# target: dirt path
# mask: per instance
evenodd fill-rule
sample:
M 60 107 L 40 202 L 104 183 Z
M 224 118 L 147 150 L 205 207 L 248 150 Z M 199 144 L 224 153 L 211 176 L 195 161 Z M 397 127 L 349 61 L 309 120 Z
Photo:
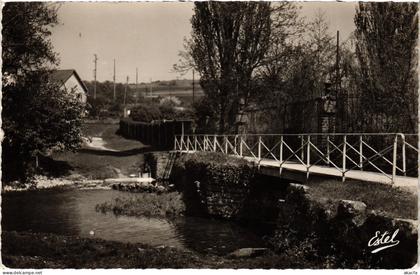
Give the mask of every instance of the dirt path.
M 86 139 L 81 149 L 74 153 L 68 152 L 58 153 L 53 156 L 55 160 L 67 163 L 71 168 L 70 174 L 78 174 L 93 180 L 99 179 L 123 177 L 127 177 L 131 174 L 137 174 L 144 161 L 143 153 L 146 146 L 139 141 L 126 139 L 116 134 L 119 124 L 85 124 L 84 135 L 91 137 L 90 140 Z
M 106 144 L 102 137 L 90 137 L 91 140 L 90 141 L 86 141 L 85 145 L 90 148 L 99 150 L 108 151 L 112 151 L 116 152 L 117 150 L 112 149 L 105 146 Z

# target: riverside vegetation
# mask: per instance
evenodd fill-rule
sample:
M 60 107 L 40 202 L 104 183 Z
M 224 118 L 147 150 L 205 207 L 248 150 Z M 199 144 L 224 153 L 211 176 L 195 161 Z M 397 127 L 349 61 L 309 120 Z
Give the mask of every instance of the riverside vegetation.
M 343 185 L 339 188 L 331 188 L 332 183 L 326 184 L 318 183 L 312 185 L 306 193 L 287 193 L 280 191 L 276 201 L 286 196 L 293 209 L 295 204 L 293 198 L 298 198 L 299 202 L 294 209 L 294 220 L 299 221 L 301 213 L 306 215 L 305 222 L 320 230 L 311 234 L 295 234 L 283 226 L 278 227 L 278 222 L 285 219 L 277 215 L 273 221 L 277 224 L 275 229 L 268 232 L 265 238 L 268 249 L 262 256 L 236 258 L 230 254 L 216 255 L 167 247 L 153 247 L 142 244 L 130 244 L 118 242 L 42 233 L 20 232 L 2 232 L 3 262 L 7 267 L 68 268 L 242 268 L 362 268 L 381 267 L 381 262 L 367 262 L 358 256 L 348 255 L 334 246 L 334 250 L 329 251 L 328 240 L 318 234 L 324 224 L 324 205 L 333 206 L 340 203 L 339 199 L 362 199 L 350 196 L 352 188 L 358 188 L 359 192 L 365 191 L 374 196 L 372 188 L 363 188 L 362 183 L 352 187 Z M 263 186 L 268 183 L 256 177 L 255 168 L 243 160 L 215 153 L 202 153 L 198 154 L 185 154 L 178 159 L 174 167 L 173 176 L 176 191 L 160 193 L 139 193 L 132 197 L 116 198 L 111 201 L 96 205 L 96 212 L 111 212 L 117 215 L 148 217 L 159 217 L 173 220 L 184 215 L 202 215 L 241 222 L 241 211 L 236 210 L 244 208 L 256 186 Z M 386 198 L 395 193 L 399 199 L 406 194 L 406 200 L 401 204 L 415 209 L 415 198 L 401 191 L 388 188 L 374 189 L 379 197 Z M 378 204 L 370 200 L 366 193 L 363 197 L 370 208 L 377 208 Z M 326 204 L 320 196 L 328 196 L 331 191 L 337 195 Z M 267 210 L 261 201 L 256 208 L 262 211 Z M 409 218 L 413 215 L 408 213 L 399 216 Z M 389 198 L 390 205 L 399 203 Z M 285 209 L 281 215 L 291 214 Z M 276 193 L 271 188 L 269 193 Z M 401 212 L 401 207 L 395 210 Z M 282 184 L 276 181 L 277 186 Z

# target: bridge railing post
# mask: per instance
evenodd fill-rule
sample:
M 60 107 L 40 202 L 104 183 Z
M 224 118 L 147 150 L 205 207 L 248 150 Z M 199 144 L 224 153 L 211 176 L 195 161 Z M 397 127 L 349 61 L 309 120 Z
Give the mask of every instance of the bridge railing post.
M 310 178 L 309 177 L 310 161 L 311 141 L 310 135 L 308 135 L 307 138 L 307 161 L 306 159 L 307 166 L 306 164 L 307 168 L 307 172 L 306 179 Z
M 234 142 L 234 154 L 237 155 L 238 154 L 237 149 L 237 141 L 238 135 L 235 135 Z
M 175 134 L 174 139 L 174 151 L 177 151 L 177 137 Z
M 330 138 L 328 134 L 327 136 L 327 145 L 326 147 L 327 155 L 326 159 L 327 157 L 327 165 L 330 165 Z
M 228 137 L 226 136 L 224 136 L 225 150 L 225 154 L 228 154 Z
M 188 136 L 183 136 L 185 147 L 188 152 L 189 150 L 189 141 L 188 143 L 189 139 L 188 141 Z
M 197 151 L 197 136 L 194 136 L 194 151 Z
M 239 149 L 240 153 L 240 157 L 243 157 L 243 138 L 241 134 L 240 138 Z
M 262 144 L 261 136 L 259 136 L 258 139 L 258 161 L 262 160 L 261 159 L 261 142 Z
M 396 183 L 395 182 L 396 173 L 397 161 L 397 153 L 398 139 L 398 135 L 395 135 L 393 146 L 393 154 L 392 171 L 392 184 Z
M 279 162 L 280 160 L 279 167 L 279 172 L 280 176 L 282 174 L 283 158 L 283 136 L 281 136 L 280 139 L 280 147 L 279 151 L 280 149 Z
M 300 136 L 301 140 L 301 158 L 303 162 L 304 160 L 304 136 Z
M 213 142 L 213 152 L 216 152 L 216 147 L 217 137 L 218 136 L 214 135 Z
M 406 145 L 405 136 L 404 134 L 400 134 L 402 142 L 402 171 L 404 176 L 406 176 Z
M 345 180 L 346 167 L 346 163 L 347 155 L 346 157 L 347 149 L 347 137 L 348 136 L 344 135 L 343 140 L 343 148 L 342 165 L 342 181 L 344 184 Z
M 363 169 L 363 136 L 360 136 L 359 139 L 359 167 L 362 171 Z

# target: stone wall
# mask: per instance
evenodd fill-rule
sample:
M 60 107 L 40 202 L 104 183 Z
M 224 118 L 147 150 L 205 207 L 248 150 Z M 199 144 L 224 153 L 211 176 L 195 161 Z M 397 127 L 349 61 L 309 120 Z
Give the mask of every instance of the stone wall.
M 238 159 L 222 160 L 213 160 L 208 163 L 205 161 L 205 157 L 191 160 L 188 155 L 184 155 L 183 159 L 177 159 L 171 177 L 171 181 L 175 184 L 175 188 L 184 193 L 184 200 L 190 213 L 195 213 L 227 219 L 237 219 L 241 216 L 250 192 L 252 188 L 252 181 L 254 177 L 254 167 L 250 165 L 245 161 Z M 213 158 L 215 153 L 211 153 Z
M 302 253 L 306 257 L 320 259 L 327 267 L 342 268 L 410 268 L 417 262 L 417 239 L 418 233 L 416 220 L 398 219 L 368 209 L 362 201 L 334 200 L 326 198 L 313 197 L 309 192 L 309 187 L 303 185 L 284 182 L 277 178 L 256 175 L 252 181 L 246 184 L 238 184 L 230 185 L 222 180 L 206 180 L 206 174 L 202 171 L 187 171 L 185 166 L 178 163 L 174 168 L 171 178 L 177 189 L 183 193 L 183 199 L 186 205 L 187 213 L 191 215 L 203 215 L 238 221 L 249 221 L 273 224 L 274 230 L 267 233 L 271 244 L 280 253 Z M 374 235 L 386 233 L 390 236 L 395 234 L 395 240 L 398 244 L 375 253 L 370 253 L 381 246 L 369 246 L 369 241 L 374 242 Z
M 411 268 L 417 261 L 417 220 L 396 219 L 374 211 L 367 211 L 364 203 L 359 201 L 337 200 L 314 198 L 308 192 L 308 187 L 297 184 L 290 184 L 284 201 L 279 201 L 279 214 L 276 233 L 271 242 L 280 251 L 292 246 L 305 247 L 309 251 L 308 256 L 316 252 L 318 257 L 330 257 L 333 265 L 343 268 Z M 372 254 L 373 250 L 387 245 L 369 246 L 369 240 L 372 245 L 375 241 L 375 235 L 382 236 L 386 231 L 389 237 L 385 237 L 381 240 L 389 239 L 394 234 L 397 245 L 380 251 Z
M 151 174 L 152 178 L 153 178 L 160 181 L 161 180 L 166 180 L 167 175 L 168 171 L 171 167 L 170 163 L 172 159 L 171 153 L 170 153 L 166 151 L 161 151 L 163 152 L 153 152 L 145 154 L 145 161 L 149 166 L 151 170 Z

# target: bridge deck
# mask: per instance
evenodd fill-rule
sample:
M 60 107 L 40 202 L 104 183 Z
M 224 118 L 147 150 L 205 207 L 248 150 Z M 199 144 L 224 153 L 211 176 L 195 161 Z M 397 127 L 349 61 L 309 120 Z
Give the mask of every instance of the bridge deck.
M 370 182 L 375 182 L 379 183 L 392 184 L 391 175 L 387 175 L 374 172 L 357 170 L 350 170 L 345 173 L 345 178 L 348 179 L 360 180 Z M 402 187 L 405 189 L 409 189 L 412 193 L 417 193 L 418 178 L 402 176 L 396 176 L 394 180 L 393 186 L 398 187 Z M 314 165 L 309 168 L 309 173 L 312 175 L 317 175 L 333 177 L 342 177 L 342 172 L 337 169 L 333 167 L 323 166 L 318 165 Z M 270 168 L 280 170 L 280 162 L 270 159 L 262 159 L 258 162 L 255 158 L 251 157 L 242 157 L 235 155 L 229 155 L 231 156 L 245 159 L 256 164 L 266 168 Z M 306 173 L 308 168 L 300 163 L 287 161 L 287 162 L 283 163 L 282 168 L 287 170 L 294 171 L 301 173 Z M 184 153 L 191 153 L 195 151 L 181 151 Z
M 372 182 L 384 183 L 391 184 L 391 175 L 386 175 L 378 173 L 367 171 L 354 170 L 350 170 L 345 173 L 345 178 Z M 338 170 L 333 167 L 314 165 L 309 168 L 310 174 L 325 175 L 325 176 L 342 177 L 342 172 Z M 401 176 L 396 176 L 394 183 L 394 186 L 403 187 L 401 186 L 410 187 L 416 187 L 418 183 L 418 178 L 409 177 Z M 307 168 L 300 163 L 292 162 L 287 162 L 282 165 L 283 169 L 298 171 L 303 173 L 307 173 Z M 258 165 L 266 167 L 270 167 L 278 169 L 280 168 L 280 164 L 278 161 L 267 159 L 262 159 Z M 253 157 L 243 157 L 247 160 L 258 164 Z

